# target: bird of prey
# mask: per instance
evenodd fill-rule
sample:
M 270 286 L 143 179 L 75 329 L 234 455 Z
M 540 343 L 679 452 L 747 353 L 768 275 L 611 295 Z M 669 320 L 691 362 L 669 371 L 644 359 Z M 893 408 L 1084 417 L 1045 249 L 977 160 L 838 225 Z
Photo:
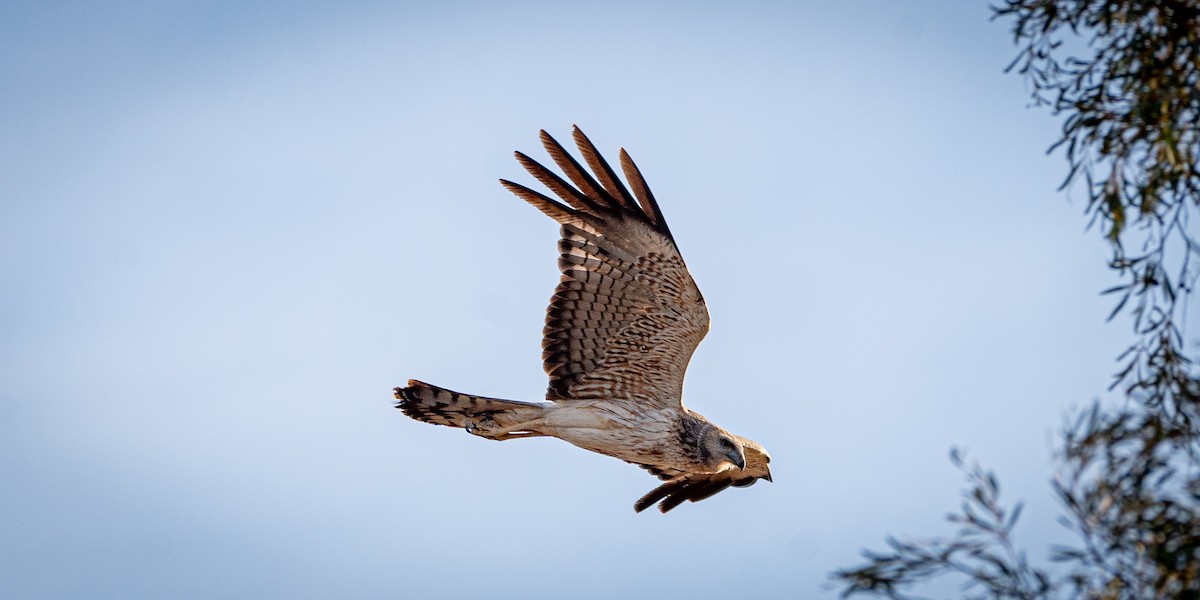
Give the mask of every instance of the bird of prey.
M 621 148 L 620 164 L 632 194 L 590 141 L 576 126 L 572 134 L 591 174 L 548 133 L 539 133 L 543 146 L 571 183 L 519 151 L 514 154 L 519 163 L 566 204 L 522 185 L 502 179 L 500 184 L 562 225 L 558 264 L 562 275 L 546 312 L 542 359 L 550 381 L 545 402 L 513 401 L 462 394 L 415 380 L 396 390 L 397 408 L 419 421 L 465 429 L 471 434 L 495 441 L 550 435 L 582 448 L 639 465 L 665 482 L 635 502 L 636 512 L 658 503 L 664 514 L 686 500 L 701 501 L 731 486 L 746 487 L 763 478 L 770 482 L 769 455 L 760 444 L 729 432 L 681 404 L 682 384 L 689 359 L 710 326 L 705 301 L 686 267 L 657 202 L 630 156 Z

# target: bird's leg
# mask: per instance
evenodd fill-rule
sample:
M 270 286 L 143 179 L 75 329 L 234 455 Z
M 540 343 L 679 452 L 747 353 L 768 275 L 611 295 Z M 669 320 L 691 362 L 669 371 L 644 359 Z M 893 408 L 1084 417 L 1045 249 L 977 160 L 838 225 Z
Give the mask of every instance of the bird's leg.
M 469 420 L 464 428 L 471 434 L 499 441 L 529 437 L 537 437 L 547 435 L 534 429 L 545 424 L 543 419 L 539 418 L 506 427 L 499 427 L 489 414 L 479 418 Z
M 499 441 L 514 439 L 537 437 L 542 437 L 546 435 L 538 432 L 526 431 L 524 432 L 520 432 L 505 434 L 501 436 L 489 438 Z

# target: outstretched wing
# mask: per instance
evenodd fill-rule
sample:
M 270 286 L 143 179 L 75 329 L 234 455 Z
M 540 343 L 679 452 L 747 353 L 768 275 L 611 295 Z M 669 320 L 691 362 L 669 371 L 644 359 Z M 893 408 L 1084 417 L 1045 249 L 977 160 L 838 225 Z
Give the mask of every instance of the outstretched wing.
M 640 465 L 666 482 L 639 499 L 634 505 L 635 511 L 640 512 L 660 501 L 659 508 L 664 514 L 685 501 L 697 502 L 710 497 L 730 487 L 746 487 L 752 485 L 759 479 L 772 480 L 769 468 L 770 457 L 762 446 L 750 440 L 739 437 L 745 452 L 746 464 L 744 469 L 731 469 L 715 473 L 689 473 L 645 465 Z
M 629 399 L 652 403 L 679 404 L 686 367 L 694 350 L 708 330 L 709 318 L 702 296 L 686 268 L 660 210 L 643 177 L 623 148 L 620 152 L 621 167 L 633 190 L 632 196 L 588 138 L 576 126 L 572 134 L 595 179 L 552 137 L 542 130 L 542 144 L 571 183 L 518 151 L 517 160 L 537 179 L 564 201 L 566 205 L 521 185 L 501 179 L 505 187 L 562 225 L 559 264 L 562 275 L 547 312 L 543 343 L 543 366 L 550 378 L 548 400 Z

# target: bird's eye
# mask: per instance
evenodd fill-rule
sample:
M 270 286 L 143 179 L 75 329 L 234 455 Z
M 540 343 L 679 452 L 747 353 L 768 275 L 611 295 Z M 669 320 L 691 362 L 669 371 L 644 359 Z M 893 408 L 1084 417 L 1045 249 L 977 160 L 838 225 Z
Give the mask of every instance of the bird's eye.
M 720 443 L 722 447 L 727 448 L 732 448 L 733 446 L 732 442 L 727 438 L 721 438 Z

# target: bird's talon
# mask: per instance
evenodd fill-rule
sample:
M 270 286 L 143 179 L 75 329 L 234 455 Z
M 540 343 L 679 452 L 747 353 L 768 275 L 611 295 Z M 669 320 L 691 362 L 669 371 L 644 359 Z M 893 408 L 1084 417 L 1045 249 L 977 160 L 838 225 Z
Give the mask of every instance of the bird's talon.
M 465 428 L 467 432 L 473 435 L 484 437 L 489 437 L 489 431 L 495 428 L 496 422 L 489 416 L 469 419 L 465 424 Z

